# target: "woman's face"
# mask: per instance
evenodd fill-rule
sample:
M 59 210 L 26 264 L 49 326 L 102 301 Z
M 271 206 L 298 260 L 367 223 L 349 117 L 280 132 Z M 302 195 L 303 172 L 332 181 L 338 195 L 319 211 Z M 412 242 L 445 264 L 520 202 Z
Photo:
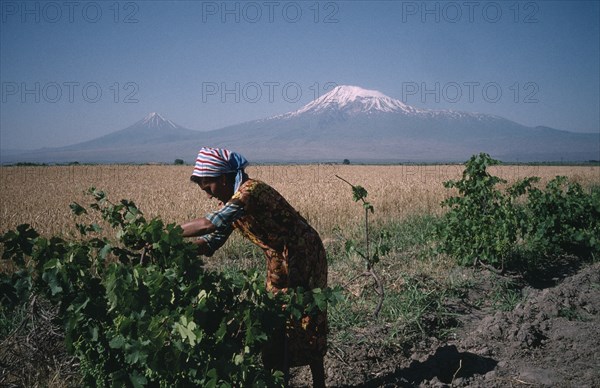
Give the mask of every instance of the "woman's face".
M 218 177 L 203 177 L 198 184 L 201 189 L 206 192 L 209 198 L 216 198 L 223 203 L 227 203 L 233 194 L 233 187 L 227 183 L 226 175 L 222 175 Z

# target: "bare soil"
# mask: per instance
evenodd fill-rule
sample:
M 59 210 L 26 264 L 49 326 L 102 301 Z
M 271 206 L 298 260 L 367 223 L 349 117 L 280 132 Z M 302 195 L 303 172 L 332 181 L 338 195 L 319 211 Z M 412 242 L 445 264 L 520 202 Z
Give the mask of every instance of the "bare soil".
M 532 278 L 522 290 L 523 298 L 511 311 L 500 311 L 480 301 L 490 287 L 494 274 L 479 271 L 479 281 L 462 301 L 448 300 L 448 307 L 460 314 L 460 326 L 445 340 L 433 338 L 420 342 L 410 349 L 396 349 L 375 344 L 367 339 L 387 335 L 386 327 L 374 325 L 371 333 L 364 333 L 366 341 L 349 344 L 332 344 L 326 359 L 327 387 L 578 387 L 600 387 L 600 262 L 583 268 L 560 268 L 554 279 Z M 310 374 L 308 368 L 298 368 L 292 371 L 292 386 L 310 386 Z

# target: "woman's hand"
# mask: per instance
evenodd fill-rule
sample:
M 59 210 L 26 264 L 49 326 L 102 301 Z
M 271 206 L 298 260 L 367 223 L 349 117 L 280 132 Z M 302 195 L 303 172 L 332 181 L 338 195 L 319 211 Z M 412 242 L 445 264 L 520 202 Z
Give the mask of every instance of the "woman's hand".
M 210 248 L 206 242 L 206 240 L 200 238 L 193 241 L 192 241 L 196 246 L 198 255 L 202 255 L 207 256 L 212 256 L 213 253 Z

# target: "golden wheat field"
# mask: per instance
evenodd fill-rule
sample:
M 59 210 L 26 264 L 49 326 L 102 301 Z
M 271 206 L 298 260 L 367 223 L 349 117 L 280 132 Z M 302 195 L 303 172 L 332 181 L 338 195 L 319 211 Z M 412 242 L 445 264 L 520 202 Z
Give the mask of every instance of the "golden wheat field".
M 93 199 L 83 193 L 91 186 L 104 190 L 113 202 L 124 198 L 133 200 L 148 218 L 158 216 L 168 223 L 180 223 L 203 215 L 217 206 L 216 200 L 211 200 L 194 184 L 189 181 L 191 166 L 141 165 L 80 165 L 76 166 L 34 166 L 0 167 L 0 234 L 23 223 L 30 224 L 43 235 L 62 235 L 74 232 L 75 217 L 71 214 L 69 203 L 89 204 Z M 375 207 L 373 222 L 404 219 L 423 212 L 438 214 L 443 211 L 439 204 L 446 197 L 454 193 L 444 188 L 442 182 L 461 177 L 463 165 L 410 165 L 368 166 L 320 164 L 316 165 L 273 165 L 251 166 L 246 170 L 250 176 L 267 182 L 280 191 L 297 210 L 309 220 L 325 238 L 335 230 L 347 228 L 362 222 L 364 216 L 360 205 L 353 203 L 350 186 L 335 177 L 338 175 L 368 190 L 368 199 Z M 495 166 L 490 172 L 511 182 L 527 176 L 540 176 L 543 183 L 557 175 L 565 175 L 585 186 L 600 184 L 600 166 Z

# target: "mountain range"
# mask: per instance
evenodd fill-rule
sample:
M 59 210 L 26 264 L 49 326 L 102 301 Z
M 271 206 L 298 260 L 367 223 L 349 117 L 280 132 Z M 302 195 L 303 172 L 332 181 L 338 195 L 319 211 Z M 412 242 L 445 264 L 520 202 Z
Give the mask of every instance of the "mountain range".
M 474 153 L 485 152 L 502 161 L 583 161 L 600 159 L 600 133 L 578 133 L 545 127 L 528 127 L 498 116 L 449 110 L 418 109 L 376 91 L 353 86 L 338 86 L 296 111 L 263 119 L 251 121 L 211 131 L 197 131 L 182 127 L 154 112 L 129 127 L 89 141 L 58 148 L 47 148 L 29 151 L 3 151 L 0 159 L 1 163 L 30 162 L 61 163 L 69 162 L 118 163 L 173 162 L 177 157 L 191 164 L 200 146 L 224 147 L 242 153 L 253 162 L 320 162 L 348 160 L 364 162 L 446 162 L 465 161 Z

